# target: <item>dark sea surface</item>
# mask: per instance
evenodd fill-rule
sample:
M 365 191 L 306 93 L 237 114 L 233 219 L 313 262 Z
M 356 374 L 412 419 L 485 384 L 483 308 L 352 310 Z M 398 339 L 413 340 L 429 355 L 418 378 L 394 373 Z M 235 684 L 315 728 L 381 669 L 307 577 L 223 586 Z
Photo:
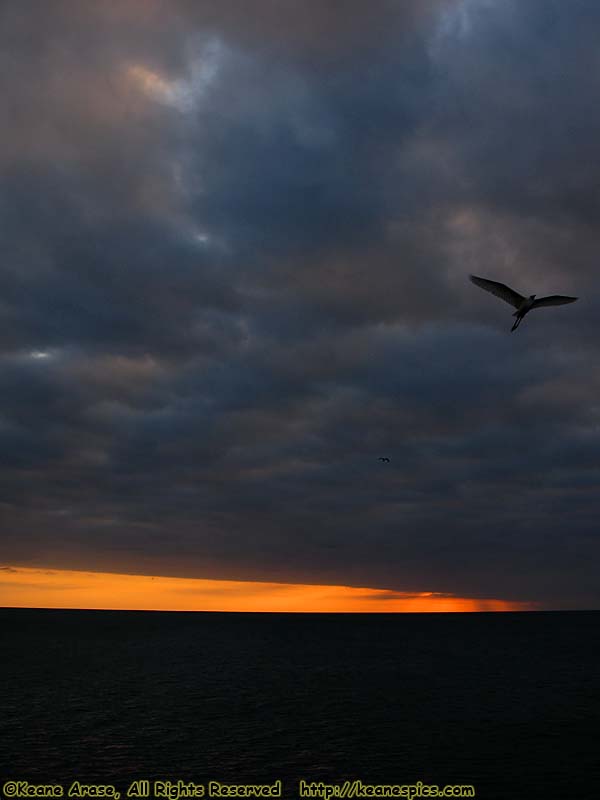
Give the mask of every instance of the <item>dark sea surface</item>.
M 283 797 L 297 797 L 299 779 L 338 784 L 355 777 L 372 784 L 473 784 L 479 798 L 600 798 L 600 612 L 441 614 L 262 614 L 71 611 L 0 609 L 0 778 L 68 784 L 73 780 L 115 784 L 123 793 L 135 779 L 256 784 L 283 780 Z

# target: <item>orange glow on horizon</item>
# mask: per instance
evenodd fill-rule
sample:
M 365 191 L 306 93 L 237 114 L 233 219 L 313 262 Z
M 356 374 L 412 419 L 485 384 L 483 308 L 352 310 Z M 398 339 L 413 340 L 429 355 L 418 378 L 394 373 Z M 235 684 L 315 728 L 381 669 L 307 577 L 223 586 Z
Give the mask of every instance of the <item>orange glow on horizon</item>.
M 333 585 L 314 585 L 235 581 L 132 575 L 5 566 L 0 568 L 0 606 L 28 608 L 62 608 L 124 610 L 284 612 L 432 612 L 522 611 L 535 610 L 536 604 L 495 599 L 464 598 L 435 592 L 416 593 Z

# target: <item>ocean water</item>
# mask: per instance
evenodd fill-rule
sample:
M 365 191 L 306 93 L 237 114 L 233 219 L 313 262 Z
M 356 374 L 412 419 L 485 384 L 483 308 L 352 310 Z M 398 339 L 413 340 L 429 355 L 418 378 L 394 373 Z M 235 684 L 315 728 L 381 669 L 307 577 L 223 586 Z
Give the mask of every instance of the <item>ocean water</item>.
M 600 612 L 562 612 L 483 614 L 347 615 L 127 612 L 0 609 L 0 785 L 7 779 L 67 785 L 73 780 L 116 785 L 123 792 L 134 779 L 261 784 L 282 780 L 283 797 L 297 797 L 300 780 L 338 784 L 359 778 L 364 784 L 470 784 L 479 798 L 585 798 L 600 797 Z

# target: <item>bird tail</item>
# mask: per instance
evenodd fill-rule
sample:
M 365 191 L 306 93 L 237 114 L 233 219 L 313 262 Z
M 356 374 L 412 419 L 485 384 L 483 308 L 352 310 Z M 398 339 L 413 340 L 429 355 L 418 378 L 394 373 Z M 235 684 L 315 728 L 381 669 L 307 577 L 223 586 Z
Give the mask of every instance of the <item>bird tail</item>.
M 515 321 L 511 329 L 511 332 L 514 332 L 518 327 L 521 321 L 522 321 L 522 317 L 518 317 Z

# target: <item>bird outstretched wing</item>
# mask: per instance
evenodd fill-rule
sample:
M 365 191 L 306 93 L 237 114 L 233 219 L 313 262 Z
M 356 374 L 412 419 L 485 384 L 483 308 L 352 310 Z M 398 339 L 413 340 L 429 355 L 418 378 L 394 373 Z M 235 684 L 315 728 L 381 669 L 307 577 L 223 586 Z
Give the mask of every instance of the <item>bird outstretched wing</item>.
M 574 302 L 579 298 L 574 297 L 555 295 L 551 295 L 534 300 L 532 307 L 533 308 L 561 305 Z
M 470 275 L 470 279 L 474 284 L 498 297 L 518 309 L 526 298 L 504 284 L 479 277 L 474 275 Z

